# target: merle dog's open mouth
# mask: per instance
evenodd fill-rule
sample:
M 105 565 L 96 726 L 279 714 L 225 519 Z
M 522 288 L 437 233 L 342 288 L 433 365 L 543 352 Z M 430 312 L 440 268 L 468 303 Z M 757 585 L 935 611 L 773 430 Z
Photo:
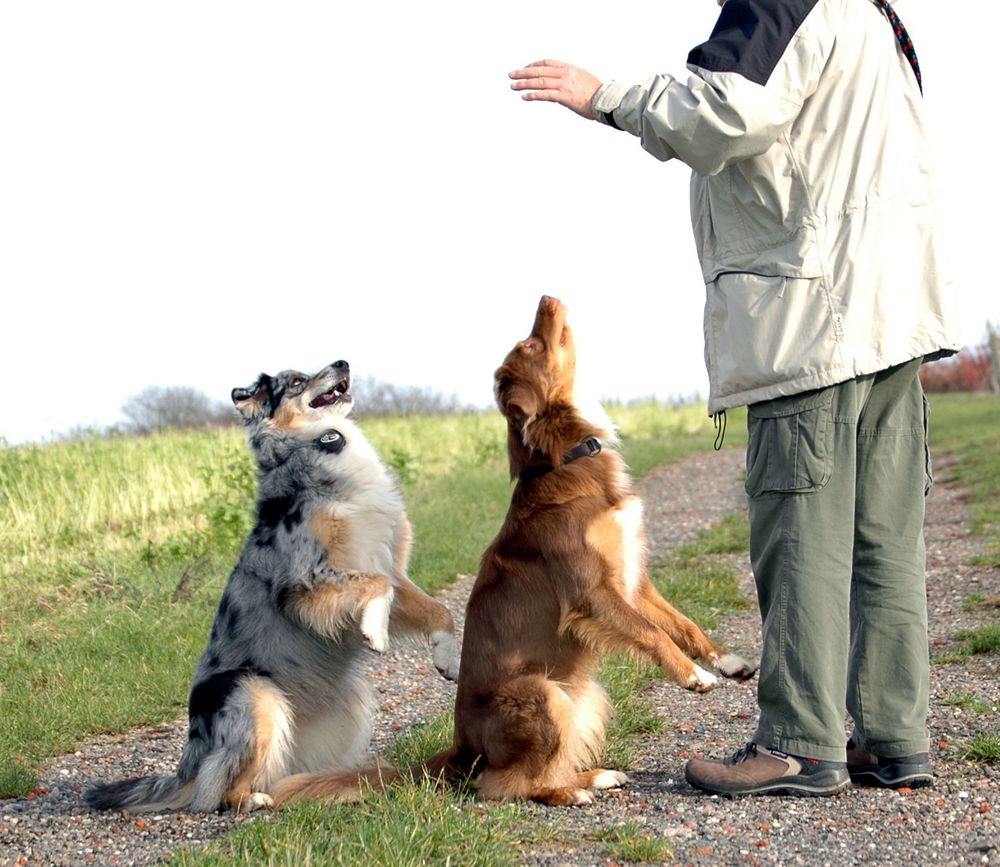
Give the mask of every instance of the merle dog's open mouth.
M 318 408 L 331 405 L 339 402 L 349 396 L 349 390 L 351 382 L 350 375 L 335 384 L 328 391 L 324 392 L 312 400 L 309 405 L 314 408 Z

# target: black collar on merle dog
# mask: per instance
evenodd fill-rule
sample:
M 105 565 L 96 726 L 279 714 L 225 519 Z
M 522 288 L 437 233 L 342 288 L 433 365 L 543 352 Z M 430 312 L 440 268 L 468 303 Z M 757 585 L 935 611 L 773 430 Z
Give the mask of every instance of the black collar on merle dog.
M 564 455 L 563 464 L 567 464 L 579 458 L 594 456 L 600 453 L 602 449 L 601 441 L 595 437 L 590 437 Z M 540 464 L 527 467 L 520 472 L 519 479 L 523 482 L 531 481 L 551 472 L 556 468 L 549 464 Z
M 314 445 L 322 451 L 336 454 L 343 450 L 345 444 L 345 440 L 342 434 L 338 431 L 334 429 L 329 429 L 314 441 Z

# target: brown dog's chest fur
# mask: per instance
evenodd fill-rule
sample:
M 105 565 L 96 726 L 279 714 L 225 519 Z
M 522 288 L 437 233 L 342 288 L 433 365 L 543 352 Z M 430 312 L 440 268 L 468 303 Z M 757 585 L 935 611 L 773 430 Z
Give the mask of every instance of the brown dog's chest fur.
M 530 481 L 518 483 L 503 528 L 483 556 L 478 579 L 469 597 L 466 628 L 482 651 L 465 664 L 459 679 L 459 704 L 464 696 L 492 690 L 505 677 L 537 672 L 562 682 L 592 677 L 599 655 L 566 628 L 571 619 L 587 609 L 596 586 L 609 582 L 621 586 L 626 569 L 625 553 L 630 547 L 641 549 L 641 538 L 626 538 L 628 524 L 619 517 L 639 504 L 629 488 L 617 455 L 607 452 Z M 544 567 L 547 563 L 578 563 L 578 568 L 554 574 Z

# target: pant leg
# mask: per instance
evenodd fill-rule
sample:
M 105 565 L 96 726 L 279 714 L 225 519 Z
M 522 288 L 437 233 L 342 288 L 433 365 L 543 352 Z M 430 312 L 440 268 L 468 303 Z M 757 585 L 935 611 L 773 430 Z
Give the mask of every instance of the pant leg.
M 919 360 L 877 374 L 859 420 L 851 626 L 852 630 L 846 707 L 855 722 L 857 740 L 871 752 L 884 757 L 897 757 L 928 751 L 927 724 L 929 677 L 924 538 L 924 499 L 929 483 L 926 436 L 926 404 L 918 377 Z
M 763 641 L 758 689 L 760 719 L 754 740 L 764 746 L 818 759 L 843 761 L 845 756 L 845 700 L 850 639 L 850 600 L 853 566 L 857 424 L 859 414 L 874 377 L 863 377 L 823 390 L 757 404 L 748 408 L 749 437 L 746 484 L 750 506 L 751 554 L 762 617 Z

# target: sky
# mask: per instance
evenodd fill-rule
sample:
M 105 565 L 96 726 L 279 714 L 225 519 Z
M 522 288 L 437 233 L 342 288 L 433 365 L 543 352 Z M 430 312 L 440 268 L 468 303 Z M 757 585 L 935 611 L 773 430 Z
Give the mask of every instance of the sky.
M 0 360 L 11 395 L 0 404 L 0 437 L 11 443 L 46 439 L 74 428 L 120 423 L 122 404 L 147 386 L 191 386 L 222 402 L 262 371 L 312 370 L 346 358 L 356 375 L 427 388 L 478 407 L 492 404 L 492 373 L 513 343 L 528 333 L 539 296 L 552 293 L 567 303 L 579 345 L 581 375 L 599 397 L 620 399 L 706 396 L 702 327 L 704 293 L 689 224 L 687 167 L 657 162 L 630 135 L 582 120 L 560 106 L 525 102 L 509 88 L 508 71 L 544 57 L 576 63 L 602 79 L 638 83 L 661 71 L 683 76 L 688 49 L 707 38 L 719 11 L 713 0 L 660 2 L 568 0 L 520 6 L 487 2 L 256 2 L 252 0 L 33 2 L 0 5 Z M 1000 322 L 1000 290 L 984 266 L 996 241 L 995 137 L 987 127 L 995 69 L 990 51 L 969 51 L 969 19 L 932 0 L 902 0 L 895 4 L 917 46 L 947 194 L 945 216 L 958 250 L 953 267 L 962 304 L 961 341 L 979 344 L 987 319 Z M 995 4 L 976 4 L 975 30 L 997 32 L 1000 12 Z

